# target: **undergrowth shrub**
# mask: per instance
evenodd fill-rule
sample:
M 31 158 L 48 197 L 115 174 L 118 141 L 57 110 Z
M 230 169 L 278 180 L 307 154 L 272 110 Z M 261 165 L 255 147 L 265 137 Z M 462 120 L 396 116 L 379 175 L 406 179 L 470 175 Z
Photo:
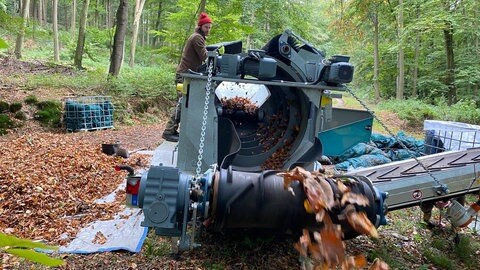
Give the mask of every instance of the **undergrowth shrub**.
M 138 66 L 133 69 L 131 68 L 124 67 L 118 77 L 109 77 L 109 95 L 122 96 L 155 97 L 153 96 L 166 96 L 173 100 L 176 96 L 174 81 L 175 72 L 174 71 L 173 66 L 165 65 L 166 66 L 152 67 L 144 67 Z
M 411 127 L 418 128 L 423 127 L 424 120 L 432 120 L 453 121 L 474 124 L 480 124 L 480 110 L 474 100 L 461 100 L 455 104 L 449 106 L 445 103 L 440 101 L 438 105 L 433 105 L 420 100 L 411 99 L 409 100 L 389 100 L 378 104 L 378 108 L 394 112 L 402 119 L 406 121 L 407 125 Z
M 446 256 L 446 254 L 440 250 L 437 249 L 429 246 L 426 246 L 424 250 L 423 251 L 423 255 L 430 261 L 438 267 L 442 269 L 454 269 L 453 267 L 454 265 L 452 260 Z
M 35 89 L 40 87 L 55 88 L 64 88 L 75 89 L 78 91 L 101 91 L 106 88 L 106 75 L 96 70 L 81 72 L 76 72 L 75 75 L 68 75 L 60 73 L 48 74 L 31 74 L 28 76 L 27 85 L 28 88 Z
M 10 118 L 7 114 L 0 114 L 0 135 L 2 135 L 6 134 L 7 130 L 8 129 L 12 128 L 14 125 L 13 121 Z
M 41 122 L 43 124 L 50 127 L 59 127 L 61 123 L 62 110 L 61 103 L 57 101 L 54 101 L 50 100 L 48 101 L 43 101 L 38 103 L 37 106 L 38 109 L 35 118 Z
M 425 103 L 419 100 L 412 99 L 408 100 L 390 100 L 383 102 L 379 104 L 378 108 L 394 112 L 396 112 L 399 117 L 400 118 L 406 121 L 407 126 L 414 128 L 419 128 L 423 127 L 424 120 L 429 119 L 438 119 L 440 113 L 435 108 L 435 106 Z
M 9 109 L 9 110 L 11 113 L 15 113 L 21 110 L 22 108 L 22 103 L 17 102 L 10 104 Z
M 25 103 L 31 105 L 37 104 L 39 102 L 38 98 L 34 95 L 30 95 L 28 96 L 24 99 L 24 101 Z
M 0 112 L 5 112 L 9 110 L 9 105 L 8 103 L 4 101 L 0 101 Z
M 17 111 L 14 115 L 15 118 L 19 120 L 23 121 L 27 120 L 27 117 L 25 113 L 21 111 Z
M 461 100 L 449 107 L 444 108 L 446 117 L 445 121 L 446 120 L 469 123 L 472 124 L 480 124 L 480 109 L 478 109 L 475 101 L 471 100 Z

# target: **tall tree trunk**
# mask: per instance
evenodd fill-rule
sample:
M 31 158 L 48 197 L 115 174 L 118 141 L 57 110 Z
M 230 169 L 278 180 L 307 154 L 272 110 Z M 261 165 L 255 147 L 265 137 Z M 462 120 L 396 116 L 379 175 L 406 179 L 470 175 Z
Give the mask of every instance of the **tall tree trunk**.
M 374 47 L 374 72 L 373 79 L 374 89 L 375 93 L 374 94 L 377 101 L 380 99 L 380 93 L 379 72 L 379 64 L 380 60 L 379 53 L 379 30 L 378 13 L 378 9 L 379 8 L 375 7 L 373 20 L 374 30 L 374 41 L 373 39 Z
M 53 8 L 52 6 L 53 12 L 52 17 L 53 23 L 54 49 L 54 62 L 59 62 L 59 46 L 58 27 L 58 0 L 53 0 Z
M 142 16 L 143 7 L 145 4 L 145 0 L 135 0 L 135 14 L 133 20 L 132 44 L 130 47 L 130 60 L 128 63 L 132 68 L 135 63 L 135 49 L 137 48 L 138 32 L 138 28 L 140 25 L 140 19 Z
M 67 6 L 65 2 L 63 2 L 64 16 L 64 29 L 65 31 L 69 31 L 70 30 L 69 27 L 68 12 L 69 7 Z
M 119 73 L 123 59 L 125 39 L 126 34 L 127 30 L 128 18 L 128 0 L 121 0 L 116 14 L 116 28 L 114 37 L 114 41 L 113 48 L 110 60 L 109 74 L 116 77 Z
M 36 20 L 39 22 L 39 18 L 37 16 L 38 10 L 37 1 L 39 0 L 33 0 L 30 5 L 31 6 L 31 10 L 30 15 L 31 13 L 31 19 Z M 36 36 L 35 37 L 36 31 L 36 23 L 33 23 L 32 28 L 32 39 L 35 40 Z
M 200 1 L 199 10 L 201 12 L 205 12 L 206 10 L 206 0 L 202 0 Z
M 397 82 L 396 99 L 399 100 L 403 100 L 404 98 L 405 73 L 404 56 L 404 50 L 403 45 L 404 47 L 403 36 L 403 8 L 404 10 L 403 4 L 403 0 L 399 0 L 399 5 L 398 3 L 399 8 L 398 19 L 398 30 L 397 28 L 398 34 L 399 49 L 398 54 L 398 71 Z
M 78 69 L 82 69 L 83 51 L 84 53 L 85 36 L 86 28 L 88 13 L 88 9 L 90 0 L 84 0 L 84 4 L 82 9 L 82 13 L 80 19 L 80 23 L 78 37 L 77 43 L 74 60 L 74 64 Z
M 141 23 L 141 42 L 141 46 L 144 47 L 146 43 L 148 47 L 149 43 L 148 45 L 148 32 L 149 18 L 149 14 L 147 13 L 148 14 L 144 14 L 143 19 Z
M 478 33 L 477 34 L 475 37 L 475 50 L 477 59 L 480 59 L 480 39 Z M 476 1 L 475 4 L 476 2 L 474 9 L 474 14 L 475 14 L 474 18 L 478 18 L 480 11 L 480 1 Z M 477 78 L 477 80 L 474 85 L 474 94 L 477 98 L 479 95 L 479 90 L 480 78 Z M 474 22 L 475 28 L 473 29 L 479 29 L 480 25 L 478 20 L 475 20 L 475 24 Z
M 77 4 L 76 0 L 72 0 L 72 10 L 71 19 L 71 23 L 70 27 L 71 27 L 70 31 L 73 38 L 75 36 L 76 24 L 76 14 Z
M 34 0 L 34 2 L 32 2 L 32 4 L 34 7 L 34 13 L 32 14 L 32 18 L 34 18 L 39 22 L 37 23 L 41 24 L 41 11 L 40 13 L 41 5 L 41 1 L 39 0 Z
M 34 7 L 34 12 L 31 17 L 36 19 L 40 25 L 40 1 L 38 0 L 33 0 L 32 4 L 35 8 Z
M 106 27 L 109 28 L 113 27 L 113 18 L 112 14 L 113 14 L 112 2 L 111 0 L 107 0 L 106 3 Z
M 418 94 L 417 92 L 418 76 L 419 63 L 420 51 L 420 33 L 417 31 L 416 35 L 414 53 L 414 65 L 413 69 L 412 90 L 412 97 L 416 98 Z M 415 10 L 415 13 L 417 17 L 420 15 L 420 8 L 418 5 Z
M 414 97 L 414 98 L 418 96 L 417 90 L 418 78 L 419 60 L 420 54 L 420 33 L 417 32 L 415 42 L 414 56 L 414 60 L 412 88 L 412 97 Z
M 20 16 L 22 16 L 22 13 L 24 4 L 22 0 L 18 0 L 18 5 L 17 14 Z M 15 3 L 17 3 L 16 0 Z
M 446 60 L 445 83 L 448 88 L 447 99 L 447 104 L 450 105 L 454 104 L 457 100 L 457 90 L 455 84 L 455 71 L 454 48 L 454 40 L 453 36 L 454 32 L 453 23 L 449 17 L 445 21 L 444 35 L 446 56 Z M 449 16 L 453 15 L 456 11 L 461 1 L 456 1 L 452 2 L 449 0 L 445 0 L 444 3 L 445 10 Z
M 110 28 L 109 13 L 109 0 L 105 0 L 105 24 L 106 28 Z
M 130 67 L 133 67 L 134 65 L 136 45 L 137 44 L 139 27 L 143 9 L 145 2 L 145 0 L 136 0 L 134 17 L 133 30 L 131 44 L 130 56 L 129 63 Z
M 29 9 L 30 19 L 31 19 L 35 20 L 36 18 L 36 7 L 35 0 L 31 0 L 31 3 Z
M 248 33 L 246 43 L 246 48 L 247 50 L 252 48 L 254 47 L 252 43 L 252 35 Z M 250 25 L 255 25 L 255 10 L 253 9 L 251 10 L 250 21 Z
M 163 1 L 159 1 L 159 5 L 157 11 L 157 17 L 155 23 L 155 29 L 156 31 L 160 31 L 161 21 L 161 15 L 163 10 L 162 7 Z M 160 37 L 158 35 L 154 35 L 153 40 L 153 47 L 155 47 L 158 45 Z
M 24 40 L 25 33 L 25 29 L 27 25 L 27 20 L 29 16 L 29 12 L 30 0 L 24 0 L 22 4 L 22 25 L 21 23 L 19 34 L 17 35 L 16 44 L 15 48 L 14 53 L 17 59 L 21 59 L 22 57 L 23 44 Z
M 100 22 L 99 5 L 99 0 L 95 0 L 95 4 L 94 19 L 94 25 L 99 28 L 101 28 Z
M 42 16 L 43 18 L 42 20 L 45 24 L 47 21 L 47 17 L 48 19 L 47 14 L 48 10 L 47 5 L 47 0 L 41 0 L 42 6 L 43 6 L 42 11 L 43 11 Z
M 451 21 L 446 21 L 445 25 L 444 34 L 446 54 L 446 76 L 445 83 L 448 87 L 447 102 L 448 105 L 453 105 L 456 101 L 456 92 L 457 92 L 455 84 L 455 74 L 454 51 L 453 27 L 453 26 Z

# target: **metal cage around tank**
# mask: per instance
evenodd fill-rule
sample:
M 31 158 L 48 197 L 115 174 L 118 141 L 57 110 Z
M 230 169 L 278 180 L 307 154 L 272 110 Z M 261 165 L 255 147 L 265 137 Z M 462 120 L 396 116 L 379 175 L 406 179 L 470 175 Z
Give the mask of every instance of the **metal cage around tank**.
M 66 97 L 64 100 L 64 116 L 63 118 L 66 129 L 71 132 L 80 131 L 88 131 L 102 129 L 114 128 L 114 121 L 113 117 L 114 111 L 114 107 L 110 96 L 80 96 L 78 97 Z
M 476 125 L 459 122 L 432 120 L 424 120 L 425 144 L 424 142 L 425 150 L 425 154 L 433 154 L 446 151 L 454 151 L 480 147 L 480 126 Z

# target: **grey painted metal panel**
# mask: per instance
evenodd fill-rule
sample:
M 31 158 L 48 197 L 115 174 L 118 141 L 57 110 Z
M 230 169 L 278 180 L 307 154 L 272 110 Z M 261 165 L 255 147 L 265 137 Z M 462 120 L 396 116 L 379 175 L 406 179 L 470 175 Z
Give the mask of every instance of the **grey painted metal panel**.
M 207 81 L 204 75 L 199 78 L 185 78 L 184 85 L 184 89 L 186 86 L 187 92 L 183 97 L 182 106 L 180 128 L 180 134 L 178 151 L 177 166 L 182 172 L 189 172 L 193 174 L 196 168 L 204 110 L 206 93 L 205 89 Z M 215 92 L 213 87 L 210 92 L 206 123 L 205 138 L 203 151 L 202 168 L 201 172 L 205 172 L 211 165 L 217 163 L 217 148 L 218 118 L 214 103 Z

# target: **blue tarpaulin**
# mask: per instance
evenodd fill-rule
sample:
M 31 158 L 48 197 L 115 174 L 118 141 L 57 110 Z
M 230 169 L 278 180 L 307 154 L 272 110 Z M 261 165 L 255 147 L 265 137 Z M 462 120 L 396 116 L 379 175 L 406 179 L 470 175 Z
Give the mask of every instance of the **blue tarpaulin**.
M 103 101 L 102 103 L 92 104 L 85 104 L 74 101 L 68 100 L 65 104 L 65 111 L 64 120 L 67 130 L 73 130 L 71 131 L 82 130 L 87 130 L 103 128 L 113 127 L 113 104 L 109 101 Z
M 403 132 L 399 132 L 396 136 L 387 136 L 379 134 L 372 134 L 370 144 L 360 143 L 345 152 L 340 156 L 332 158 L 337 170 L 348 170 L 357 168 L 374 166 L 396 161 L 407 159 L 424 155 L 424 141 L 407 136 Z M 402 142 L 406 149 L 398 142 Z

